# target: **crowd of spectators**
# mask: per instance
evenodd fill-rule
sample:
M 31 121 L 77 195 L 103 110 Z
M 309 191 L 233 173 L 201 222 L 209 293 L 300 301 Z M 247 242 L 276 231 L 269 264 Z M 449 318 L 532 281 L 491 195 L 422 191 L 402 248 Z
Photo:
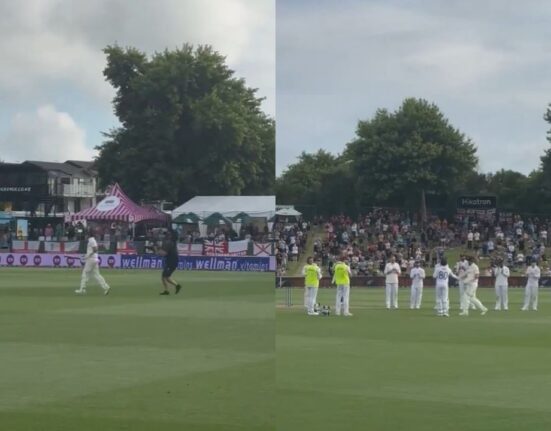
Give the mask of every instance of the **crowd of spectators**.
M 433 215 L 429 215 L 424 223 L 420 223 L 419 215 L 398 210 L 384 209 L 376 209 L 356 218 L 337 216 L 315 219 L 314 224 L 323 228 L 323 235 L 316 237 L 314 243 L 314 257 L 332 273 L 332 267 L 338 256 L 346 256 L 354 275 L 381 275 L 388 258 L 392 255 L 396 257 L 403 271 L 409 272 L 416 260 L 422 261 L 423 266 L 434 266 L 450 247 L 465 247 L 469 252 L 482 260 L 486 259 L 489 267 L 494 259 L 501 258 L 514 270 L 522 270 L 533 261 L 546 263 L 547 259 L 545 253 L 548 242 L 548 227 L 551 222 L 548 218 L 522 216 L 504 213 L 499 220 L 493 214 L 459 214 L 451 220 Z
M 179 225 L 176 229 L 178 236 L 179 242 L 188 244 L 193 243 L 200 243 L 206 240 L 218 242 L 229 241 L 249 240 L 259 242 L 268 242 L 270 238 L 270 233 L 267 223 L 263 226 L 252 223 L 242 224 L 239 228 L 239 233 L 234 228 L 234 226 L 225 226 L 211 227 L 207 229 L 206 235 L 202 236 L 197 225 Z
M 300 257 L 305 251 L 306 246 L 310 229 L 310 223 L 301 220 L 295 221 L 279 221 L 274 224 L 273 231 L 273 239 L 276 245 L 276 253 L 277 273 L 280 275 L 285 275 L 287 271 L 288 263 L 292 261 L 298 261 Z
M 388 258 L 392 255 L 396 256 L 405 271 L 416 260 L 424 259 L 428 260 L 432 257 L 426 253 L 426 245 L 421 240 L 419 233 L 416 229 L 418 225 L 417 220 L 406 212 L 390 210 L 373 210 L 364 215 L 354 218 L 343 216 L 336 216 L 316 219 L 315 224 L 323 228 L 323 236 L 314 239 L 314 257 L 320 261 L 322 265 L 328 267 L 330 275 L 334 263 L 339 256 L 346 256 L 349 262 L 354 275 L 378 275 L 383 271 Z

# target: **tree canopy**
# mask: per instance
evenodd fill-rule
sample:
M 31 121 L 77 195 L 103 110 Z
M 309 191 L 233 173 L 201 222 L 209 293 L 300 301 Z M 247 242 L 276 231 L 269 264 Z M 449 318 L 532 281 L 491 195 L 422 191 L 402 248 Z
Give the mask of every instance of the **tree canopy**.
M 447 197 L 461 188 L 476 174 L 477 159 L 475 145 L 459 131 L 451 125 L 436 105 L 417 99 L 406 99 L 397 111 L 378 110 L 372 118 L 359 122 L 356 131 L 356 139 L 349 143 L 341 155 L 335 156 L 323 151 L 310 155 L 303 153 L 296 164 L 290 166 L 277 180 L 277 202 L 286 203 L 301 203 L 315 201 L 321 212 L 345 211 L 350 213 L 361 212 L 361 208 L 376 206 L 397 206 L 418 209 L 422 190 Z
M 225 63 L 225 58 L 208 46 L 195 47 L 186 44 L 180 49 L 157 53 L 150 57 L 136 49 L 110 45 L 104 49 L 107 59 L 104 75 L 106 79 L 117 91 L 112 106 L 122 126 L 105 133 L 105 142 L 98 147 L 99 155 L 96 162 L 102 186 L 117 181 L 133 199 L 184 201 L 198 194 L 214 195 L 267 194 L 273 192 L 275 157 L 275 123 L 261 109 L 262 99 L 256 96 L 256 90 L 248 87 L 243 79 L 238 79 Z
M 406 99 L 396 113 L 380 109 L 372 119 L 359 122 L 356 132 L 357 138 L 348 145 L 343 156 L 352 162 L 352 168 L 356 175 L 356 188 L 361 191 L 363 203 L 375 203 L 393 205 L 400 202 L 413 205 L 419 201 L 421 191 L 431 191 L 435 193 L 447 193 L 460 187 L 477 166 L 476 148 L 474 144 L 450 124 L 436 105 L 417 99 Z

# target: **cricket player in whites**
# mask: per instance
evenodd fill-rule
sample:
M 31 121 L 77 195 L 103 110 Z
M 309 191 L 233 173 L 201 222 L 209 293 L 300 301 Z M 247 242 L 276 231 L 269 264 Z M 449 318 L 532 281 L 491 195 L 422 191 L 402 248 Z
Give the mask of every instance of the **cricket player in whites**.
M 508 267 L 504 265 L 503 259 L 499 259 L 495 268 L 493 268 L 493 274 L 495 277 L 495 282 L 496 300 L 495 311 L 502 311 L 500 310 L 508 311 L 508 278 L 510 275 L 510 271 Z
M 94 237 L 93 231 L 89 229 L 88 237 L 89 235 L 86 254 L 84 258 L 85 262 L 84 267 L 82 272 L 80 288 L 74 291 L 78 294 L 86 294 L 86 285 L 89 280 L 91 274 L 103 289 L 104 295 L 108 295 L 110 291 L 110 287 L 101 275 L 99 271 L 98 245 Z
M 538 301 L 539 280 L 541 276 L 541 271 L 534 259 L 531 264 L 526 270 L 527 284 L 526 282 L 524 304 L 521 310 L 526 311 L 531 307 L 533 311 L 537 311 Z
M 464 281 L 463 281 L 465 274 L 466 268 L 468 267 L 468 263 L 465 255 L 461 255 L 460 260 L 456 263 L 455 270 L 459 278 L 458 283 L 458 284 L 460 307 L 461 309 L 461 302 L 463 301 L 464 295 Z
M 335 312 L 337 316 L 341 315 L 341 311 L 344 316 L 353 316 L 349 311 L 350 282 L 351 271 L 349 266 L 345 263 L 343 258 L 339 258 L 334 267 L 334 273 L 332 283 L 337 285 L 336 303 Z
M 437 314 L 438 316 L 449 317 L 449 276 L 456 279 L 460 278 L 452 272 L 447 263 L 447 260 L 444 256 L 435 267 L 433 277 L 436 281 L 436 292 Z
M 386 307 L 389 311 L 391 307 L 398 308 L 398 291 L 399 275 L 401 274 L 401 270 L 400 266 L 396 261 L 395 257 L 394 255 L 390 257 L 390 261 L 386 265 L 384 271 L 385 276 L 386 292 Z
M 311 316 L 318 315 L 319 313 L 315 311 L 314 306 L 315 308 L 316 301 L 319 285 L 319 281 L 322 277 L 321 269 L 319 267 L 314 261 L 312 257 L 307 257 L 307 264 L 303 267 L 302 274 L 305 278 L 305 293 L 307 314 Z
M 417 259 L 414 264 L 414 266 L 411 270 L 410 277 L 412 281 L 411 290 L 410 305 L 410 309 L 420 309 L 421 305 L 423 290 L 423 281 L 425 277 L 425 273 L 424 268 L 420 267 L 420 263 Z
M 460 316 L 468 316 L 470 306 L 473 305 L 480 310 L 482 315 L 486 314 L 488 310 L 480 301 L 476 296 L 478 285 L 478 280 L 480 272 L 473 256 L 467 257 L 468 263 L 463 279 L 464 283 L 464 292 Z

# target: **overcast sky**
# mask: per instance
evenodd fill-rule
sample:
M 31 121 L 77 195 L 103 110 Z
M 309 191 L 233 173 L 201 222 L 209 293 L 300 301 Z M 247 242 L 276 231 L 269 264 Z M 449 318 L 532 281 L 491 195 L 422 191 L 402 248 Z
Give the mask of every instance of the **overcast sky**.
M 481 172 L 493 172 L 502 168 L 528 173 L 538 167 L 540 157 L 548 146 L 546 132 L 551 126 L 542 119 L 551 98 L 551 2 L 542 0 L 510 1 L 435 1 L 376 1 L 372 0 L 308 1 L 277 0 L 276 68 L 277 114 L 277 170 L 278 174 L 303 151 L 311 152 L 322 148 L 338 154 L 353 137 L 358 120 L 372 118 L 377 108 L 397 109 L 405 97 L 424 98 L 437 104 L 449 121 L 477 143 Z
M 96 153 L 92 148 L 102 142 L 101 133 L 119 125 L 112 112 L 113 88 L 104 81 L 102 71 L 105 65 L 105 57 L 101 51 L 106 45 L 117 43 L 122 46 L 133 46 L 148 53 L 180 47 L 186 42 L 194 44 L 210 44 L 227 58 L 228 65 L 236 71 L 236 76 L 245 78 L 248 85 L 259 89 L 258 95 L 266 98 L 263 108 L 271 116 L 275 116 L 275 0 L 104 0 L 84 1 L 62 0 L 0 0 L 0 57 L 2 61 L 0 69 L 0 159 L 11 162 L 29 160 L 64 161 L 68 159 L 90 159 Z

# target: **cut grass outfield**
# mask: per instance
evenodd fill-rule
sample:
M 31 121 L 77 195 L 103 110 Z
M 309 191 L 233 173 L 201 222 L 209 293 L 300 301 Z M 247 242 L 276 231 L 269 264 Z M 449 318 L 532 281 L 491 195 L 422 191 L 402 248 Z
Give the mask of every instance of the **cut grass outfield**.
M 434 289 L 425 289 L 423 310 L 408 310 L 409 289 L 400 289 L 400 310 L 388 311 L 384 308 L 384 289 L 351 289 L 351 311 L 354 317 L 308 317 L 302 309 L 303 289 L 293 289 L 294 308 L 284 308 L 284 290 L 277 290 L 276 345 L 277 429 L 288 431 L 323 430 L 425 431 L 430 430 L 463 431 L 546 431 L 551 429 L 551 295 L 548 289 L 540 289 L 539 312 L 520 312 L 523 289 L 510 289 L 510 312 L 494 312 L 494 294 L 492 289 L 479 289 L 479 297 L 490 310 L 485 317 L 474 311 L 468 319 L 457 316 L 457 289 L 451 289 L 452 316 L 448 319 L 434 316 Z M 319 302 L 334 307 L 335 289 L 320 289 Z
M 11 431 L 152 430 L 271 430 L 274 422 L 274 329 L 273 274 L 197 272 L 177 272 L 176 277 L 184 286 L 179 295 L 159 296 L 160 271 L 128 270 L 102 271 L 112 288 L 111 295 L 103 297 L 99 287 L 91 283 L 84 298 L 72 293 L 79 283 L 80 274 L 76 270 L 0 268 L 0 428 Z

